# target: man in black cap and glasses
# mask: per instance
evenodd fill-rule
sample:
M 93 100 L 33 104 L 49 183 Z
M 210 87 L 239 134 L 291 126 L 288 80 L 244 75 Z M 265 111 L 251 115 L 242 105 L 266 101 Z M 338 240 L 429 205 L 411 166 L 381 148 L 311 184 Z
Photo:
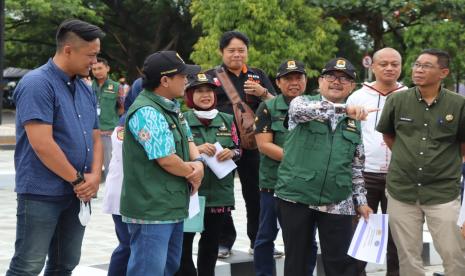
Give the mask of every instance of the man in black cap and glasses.
M 188 216 L 189 194 L 197 192 L 203 177 L 203 164 L 195 144 L 189 127 L 180 110 L 180 106 L 175 98 L 183 96 L 188 74 L 197 74 L 200 70 L 199 66 L 186 64 L 175 51 L 161 51 L 151 55 L 145 60 L 143 70 L 143 90 L 129 109 L 127 113 L 123 146 L 123 161 L 124 175 L 120 210 L 123 222 L 127 223 L 131 240 L 130 245 L 131 253 L 127 270 L 127 275 L 174 275 L 179 267 L 181 257 L 183 233 L 183 220 Z
M 278 215 L 282 228 L 286 255 L 284 271 L 286 275 L 307 275 L 309 263 L 308 259 L 312 251 L 313 239 L 312 233 L 316 223 L 318 229 L 325 272 L 327 276 L 357 276 L 356 260 L 347 255 L 352 236 L 352 221 L 357 212 L 366 219 L 372 211 L 367 205 L 362 171 L 364 159 L 359 120 L 365 119 L 370 110 L 357 106 L 348 106 L 344 103 L 348 95 L 355 87 L 356 70 L 351 63 L 343 58 L 334 58 L 326 64 L 319 79 L 320 96 L 298 96 L 290 104 L 288 118 L 289 131 L 284 144 L 284 153 L 278 172 L 278 179 L 274 190 L 277 197 Z

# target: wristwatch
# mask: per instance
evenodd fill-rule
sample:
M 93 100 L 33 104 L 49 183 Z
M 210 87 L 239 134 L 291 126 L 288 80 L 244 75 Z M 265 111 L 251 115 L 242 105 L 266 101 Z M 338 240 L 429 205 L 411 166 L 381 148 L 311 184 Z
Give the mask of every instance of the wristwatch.
M 73 186 L 74 186 L 84 181 L 85 180 L 84 177 L 80 171 L 77 171 L 76 176 L 77 177 L 74 181 L 70 182 L 69 183 Z
M 206 159 L 205 161 L 204 157 L 200 156 L 192 160 L 193 162 L 198 161 L 202 162 L 205 167 L 206 165 Z

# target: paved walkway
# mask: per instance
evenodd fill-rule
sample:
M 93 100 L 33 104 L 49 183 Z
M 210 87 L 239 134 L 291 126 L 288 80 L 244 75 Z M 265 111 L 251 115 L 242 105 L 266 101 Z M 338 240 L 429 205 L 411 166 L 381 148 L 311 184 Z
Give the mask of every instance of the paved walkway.
M 93 200 L 93 208 L 92 219 L 86 230 L 82 250 L 82 255 L 80 265 L 72 275 L 92 276 L 105 275 L 107 271 L 95 268 L 101 268 L 108 264 L 110 255 L 117 243 L 113 228 L 113 222 L 110 215 L 103 214 L 101 209 L 103 194 L 105 188 L 102 184 L 99 194 L 98 199 Z M 16 195 L 14 192 L 14 177 L 13 150 L 5 150 L 0 147 L 0 241 L 0 275 L 4 275 L 14 250 L 15 233 L 16 223 Z M 245 205 L 241 194 L 240 183 L 236 177 L 235 189 L 236 203 L 236 209 L 233 213 L 235 223 L 238 236 L 235 244 L 234 249 L 243 252 L 247 252 L 249 242 L 246 233 L 246 226 Z M 12 117 L 10 113 L 6 120 L 4 115 L 4 125 L 0 125 L 0 136 L 10 136 L 14 132 L 14 128 Z M 385 275 L 384 267 L 376 266 L 370 266 L 368 269 L 370 276 L 378 276 Z M 429 276 L 435 271 L 442 271 L 442 266 L 429 266 L 427 274 Z M 281 234 L 278 234 L 278 239 L 276 245 L 278 249 L 283 250 L 283 245 Z M 219 262 L 217 268 L 218 276 L 227 275 L 220 272 L 218 268 L 223 263 Z M 195 245 L 194 252 L 198 251 Z M 198 234 L 195 240 L 198 241 Z

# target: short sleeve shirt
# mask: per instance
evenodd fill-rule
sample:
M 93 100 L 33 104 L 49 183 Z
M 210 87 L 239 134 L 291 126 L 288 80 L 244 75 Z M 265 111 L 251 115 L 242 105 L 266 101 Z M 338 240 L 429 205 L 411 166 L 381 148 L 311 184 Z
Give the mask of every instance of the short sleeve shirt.
M 174 138 L 172 133 L 170 130 L 168 123 L 162 113 L 152 107 L 147 106 L 139 109 L 135 112 L 129 121 L 129 127 L 132 134 L 144 148 L 148 158 L 151 160 L 166 157 L 176 152 Z M 186 122 L 184 125 L 187 131 L 189 141 L 193 141 L 191 130 Z
M 238 92 L 241 99 L 249 105 L 254 112 L 258 107 L 262 100 L 258 97 L 246 94 L 244 90 L 244 83 L 248 80 L 253 81 L 259 84 L 268 90 L 271 94 L 275 95 L 276 94 L 273 86 L 271 82 L 264 71 L 261 70 L 261 69 L 249 67 L 245 65 L 238 76 L 226 69 L 226 71 L 231 81 Z M 228 113 L 233 115 L 233 110 L 232 105 L 229 99 L 222 86 L 218 86 L 215 90 L 217 97 L 217 109 L 222 112 Z M 207 71 L 208 74 L 215 76 L 215 72 L 212 68 L 211 70 Z M 219 85 L 222 84 L 215 78 Z M 221 65 L 224 67 L 226 65 Z
M 460 146 L 465 140 L 465 98 L 458 94 L 442 88 L 435 100 L 430 105 L 424 101 L 418 88 L 412 88 L 408 90 L 395 93 L 388 97 L 376 129 L 381 133 L 395 135 L 395 141 L 392 147 L 392 156 L 387 177 L 387 187 L 391 196 L 398 200 L 408 203 L 414 203 L 418 201 L 422 204 L 428 205 L 445 203 L 457 199 L 459 192 L 462 160 Z
M 69 183 L 55 174 L 44 165 L 32 148 L 27 136 L 24 126 L 32 121 L 53 126 L 53 138 L 64 153 L 68 160 L 75 169 L 84 173 L 90 172 L 93 158 L 93 130 L 99 128 L 96 107 L 96 99 L 90 87 L 77 77 L 72 78 L 67 75 L 50 59 L 46 64 L 30 72 L 22 78 L 15 90 L 14 97 L 16 105 L 16 145 L 15 156 L 16 184 L 15 191 L 19 194 L 25 194 L 47 196 L 63 196 L 73 194 L 73 189 Z

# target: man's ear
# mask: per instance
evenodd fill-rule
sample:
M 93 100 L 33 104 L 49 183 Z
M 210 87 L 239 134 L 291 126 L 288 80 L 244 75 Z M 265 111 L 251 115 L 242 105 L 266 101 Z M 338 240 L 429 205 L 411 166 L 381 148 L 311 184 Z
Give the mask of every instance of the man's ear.
M 356 81 L 352 82 L 351 87 L 351 94 L 352 92 L 356 87 L 356 82 L 354 82 Z
M 67 44 L 63 46 L 63 48 L 62 52 L 66 55 L 67 55 L 71 54 L 72 50 L 72 46 L 68 44 Z
M 450 71 L 449 68 L 443 68 L 442 67 L 440 76 L 441 80 L 446 78 L 448 75 Z
M 160 85 L 164 87 L 168 87 L 169 86 L 168 82 L 168 78 L 167 76 L 163 76 L 160 80 Z

